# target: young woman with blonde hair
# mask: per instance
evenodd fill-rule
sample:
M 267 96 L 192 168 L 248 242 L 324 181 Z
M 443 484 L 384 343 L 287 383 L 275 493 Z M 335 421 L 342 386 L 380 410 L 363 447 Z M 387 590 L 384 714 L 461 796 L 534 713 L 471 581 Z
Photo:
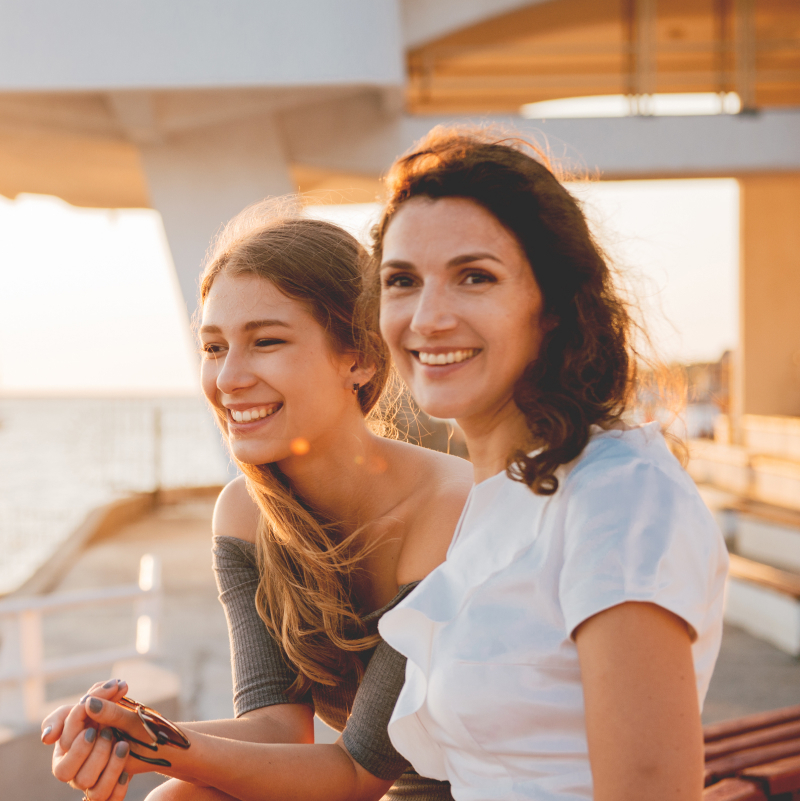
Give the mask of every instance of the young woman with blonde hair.
M 423 801 L 450 798 L 449 785 L 417 776 L 387 740 L 386 725 L 404 677 L 404 659 L 379 640 L 376 621 L 442 560 L 471 483 L 467 462 L 382 436 L 385 424 L 381 400 L 392 369 L 374 319 L 355 320 L 365 254 L 354 238 L 336 226 L 267 207 L 250 209 L 231 222 L 217 243 L 201 279 L 202 387 L 243 476 L 224 488 L 214 511 L 214 565 L 230 629 L 236 720 L 179 724 L 189 748 L 153 744 L 136 711 L 116 704 L 128 689 L 113 682 L 94 686 L 82 704 L 57 711 L 44 722 L 43 742 L 56 744 L 52 771 L 96 801 L 124 797 L 128 775 L 155 769 L 174 778 L 151 793 L 150 799 L 348 799 L 402 798 Z M 344 734 L 335 745 L 312 745 L 314 713 Z

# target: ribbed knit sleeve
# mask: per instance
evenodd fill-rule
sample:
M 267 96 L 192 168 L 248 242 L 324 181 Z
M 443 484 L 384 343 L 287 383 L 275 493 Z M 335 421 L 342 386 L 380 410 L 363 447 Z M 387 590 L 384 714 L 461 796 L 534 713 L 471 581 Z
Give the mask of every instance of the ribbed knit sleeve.
M 235 716 L 239 717 L 249 711 L 272 705 L 293 703 L 285 694 L 297 675 L 285 663 L 280 649 L 256 611 L 255 600 L 259 579 L 255 545 L 237 538 L 216 535 L 213 545 L 213 565 L 219 591 L 219 597 L 226 615 L 230 641 L 234 694 L 233 701 Z M 313 705 L 310 696 L 302 702 Z
M 397 699 L 404 682 L 406 658 L 384 642 L 380 642 L 370 660 L 355 698 L 352 710 L 343 733 L 343 742 L 351 756 L 370 773 L 379 778 L 389 780 L 397 779 L 409 766 L 409 762 L 397 752 L 389 739 L 387 727 Z

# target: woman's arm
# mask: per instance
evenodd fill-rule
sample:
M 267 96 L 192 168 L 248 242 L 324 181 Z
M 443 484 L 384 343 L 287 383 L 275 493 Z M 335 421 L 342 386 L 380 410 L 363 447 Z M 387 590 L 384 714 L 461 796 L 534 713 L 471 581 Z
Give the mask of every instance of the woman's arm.
M 575 632 L 584 692 L 589 753 L 594 785 L 594 801 L 700 801 L 703 787 L 703 739 L 690 637 L 686 624 L 678 617 L 655 604 L 627 602 L 599 613 L 581 624 Z
M 379 779 L 368 772 L 351 757 L 341 741 L 331 745 L 266 744 L 242 742 L 193 731 L 186 729 L 192 746 L 187 750 L 166 746 L 159 747 L 157 757 L 171 761 L 171 767 L 159 767 L 158 772 L 187 781 L 195 781 L 218 789 L 242 801 L 295 801 L 376 801 L 392 786 L 393 780 Z M 86 701 L 85 712 L 99 727 L 114 727 L 130 733 L 139 740 L 149 741 L 135 713 L 107 701 L 93 698 Z M 131 775 L 152 770 L 151 766 L 129 757 L 124 768 Z M 92 801 L 105 801 L 101 794 L 92 790 Z M 81 732 L 74 732 L 74 739 L 78 739 Z

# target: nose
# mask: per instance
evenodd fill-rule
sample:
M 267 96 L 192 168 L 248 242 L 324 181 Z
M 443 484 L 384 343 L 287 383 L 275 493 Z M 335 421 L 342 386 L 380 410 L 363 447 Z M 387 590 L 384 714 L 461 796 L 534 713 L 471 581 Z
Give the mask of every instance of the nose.
M 445 287 L 433 282 L 427 282 L 417 296 L 417 302 L 411 322 L 410 327 L 412 331 L 423 336 L 429 336 L 436 333 L 449 331 L 455 328 L 457 324 L 457 317 L 452 306 L 451 298 Z
M 216 378 L 216 387 L 222 394 L 231 395 L 237 391 L 251 387 L 257 382 L 257 378 L 251 369 L 246 355 L 239 352 L 232 346 L 225 355 L 224 359 L 218 361 L 219 366 Z

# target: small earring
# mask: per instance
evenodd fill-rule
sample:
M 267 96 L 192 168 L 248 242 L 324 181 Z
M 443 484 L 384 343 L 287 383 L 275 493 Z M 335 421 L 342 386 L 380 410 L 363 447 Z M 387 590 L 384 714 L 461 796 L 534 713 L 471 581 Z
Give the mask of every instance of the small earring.
M 360 386 L 358 383 L 354 383 L 352 386 L 352 388 L 353 394 L 357 394 L 359 390 Z

